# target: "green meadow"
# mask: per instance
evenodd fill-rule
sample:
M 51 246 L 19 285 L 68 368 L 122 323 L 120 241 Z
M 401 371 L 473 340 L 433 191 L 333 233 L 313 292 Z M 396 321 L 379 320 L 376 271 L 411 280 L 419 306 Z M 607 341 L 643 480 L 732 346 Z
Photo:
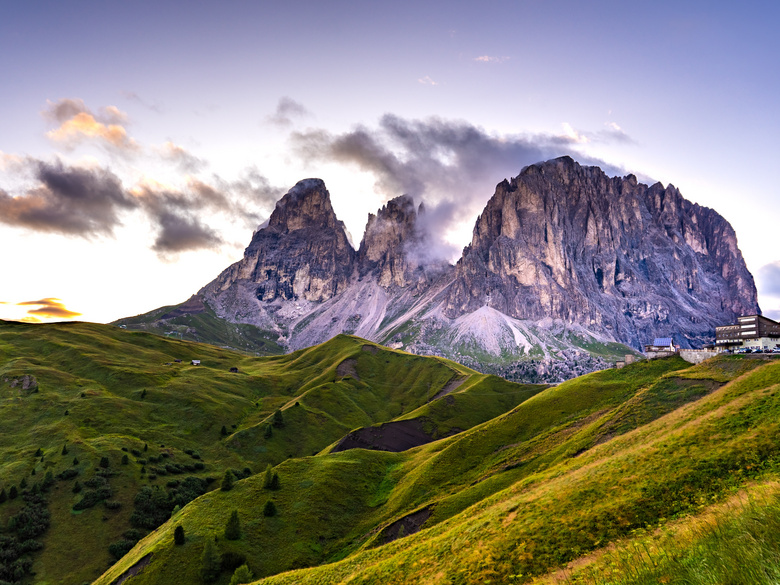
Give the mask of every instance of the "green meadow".
M 593 583 L 776 583 L 779 550 L 780 359 L 727 355 L 693 366 L 678 358 L 644 361 L 583 376 L 554 386 L 513 384 L 442 359 L 410 355 L 343 334 L 322 345 L 283 356 L 253 357 L 210 346 L 98 325 L 68 324 L 37 326 L 0 322 L 0 487 L 21 494 L 0 504 L 0 539 L 18 533 L 24 494 L 44 500 L 51 522 L 35 539 L 41 546 L 24 554 L 32 567 L 18 582 L 129 584 L 246 582 L 247 568 L 258 583 Z M 335 448 L 355 428 L 369 434 L 417 423 L 428 439 L 402 452 Z M 81 503 L 91 490 L 95 505 Z M 74 494 L 75 481 L 86 487 Z

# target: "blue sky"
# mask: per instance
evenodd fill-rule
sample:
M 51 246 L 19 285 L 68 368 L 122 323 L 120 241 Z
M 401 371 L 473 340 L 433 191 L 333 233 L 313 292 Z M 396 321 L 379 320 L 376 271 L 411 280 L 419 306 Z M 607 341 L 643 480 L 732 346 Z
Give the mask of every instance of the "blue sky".
M 495 184 L 541 158 L 570 154 L 582 163 L 599 164 L 608 171 L 676 185 L 687 198 L 717 210 L 733 224 L 749 267 L 758 281 L 762 309 L 771 316 L 780 317 L 780 250 L 773 235 L 780 220 L 780 196 L 774 174 L 778 151 L 780 79 L 776 30 L 780 9 L 771 3 L 623 2 L 31 2 L 4 5 L 0 18 L 0 243 L 3 249 L 0 318 L 55 318 L 73 311 L 86 320 L 107 321 L 184 300 L 240 256 L 255 227 L 268 216 L 274 200 L 300 179 L 317 175 L 326 181 L 336 211 L 358 243 L 367 217 L 387 199 L 407 190 L 438 212 L 443 254 L 456 257 Z M 59 304 L 22 305 L 18 303 L 59 298 Z

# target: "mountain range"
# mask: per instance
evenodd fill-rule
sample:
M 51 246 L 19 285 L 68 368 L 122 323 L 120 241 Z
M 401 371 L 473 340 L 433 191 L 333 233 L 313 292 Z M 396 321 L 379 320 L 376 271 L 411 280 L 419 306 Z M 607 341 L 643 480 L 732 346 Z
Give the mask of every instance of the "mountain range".
M 269 353 L 294 350 L 320 343 L 343 332 L 415 353 L 445 356 L 482 371 L 530 381 L 560 380 L 602 367 L 658 337 L 672 337 L 681 347 L 699 347 L 713 339 L 715 325 L 732 322 L 738 315 L 760 313 L 755 284 L 741 254 L 733 227 L 714 210 L 689 202 L 673 185 L 639 183 L 635 176 L 609 177 L 597 167 L 582 166 L 568 156 L 525 167 L 517 177 L 500 182 L 474 226 L 472 239 L 455 266 L 429 255 L 435 238 L 424 226 L 425 208 L 407 195 L 398 196 L 369 217 L 360 247 L 353 248 L 343 223 L 337 219 L 323 180 L 303 179 L 279 200 L 269 220 L 256 231 L 243 256 L 184 304 L 116 322 L 129 327 L 188 334 L 194 339 L 215 341 L 202 334 L 205 327 L 229 332 L 217 340 L 231 346 Z

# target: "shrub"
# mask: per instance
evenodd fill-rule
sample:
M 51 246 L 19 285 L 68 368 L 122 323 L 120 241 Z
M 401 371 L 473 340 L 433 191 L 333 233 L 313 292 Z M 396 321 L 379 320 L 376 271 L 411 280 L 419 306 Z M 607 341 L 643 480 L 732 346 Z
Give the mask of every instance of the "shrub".
M 201 558 L 201 577 L 204 582 L 211 583 L 217 579 L 221 570 L 221 560 L 217 553 L 215 544 L 213 538 L 207 536 Z
M 116 510 L 121 508 L 121 502 L 115 500 L 107 501 L 104 501 L 104 507 L 107 509 L 112 510 Z
M 2 490 L 0 490 L 0 504 L 4 503 L 8 499 L 7 494 L 5 488 L 2 488 Z
M 221 485 L 221 490 L 228 491 L 232 489 L 234 485 L 235 478 L 231 470 L 227 470 L 224 475 Z
M 268 464 L 265 471 L 264 476 L 263 487 L 266 489 L 270 489 L 273 475 L 273 472 L 271 464 Z
M 284 421 L 282 411 L 277 408 L 273 415 L 273 427 L 281 428 L 285 426 L 285 422 Z
M 109 457 L 103 456 L 100 461 L 100 467 L 104 468 L 108 468 L 110 465 Z
M 73 486 L 72 491 L 74 494 L 77 493 L 81 492 L 82 488 L 82 487 L 79 481 L 76 481 Z
M 176 545 L 184 545 L 186 541 L 185 532 L 183 527 L 179 523 L 176 527 L 174 531 L 174 541 Z
M 78 476 L 79 472 L 75 469 L 69 468 L 60 473 L 56 477 L 60 480 L 68 480 Z
M 15 499 L 18 495 L 18 491 L 16 486 L 15 485 L 10 488 L 9 493 L 9 499 Z
M 227 436 L 228 434 L 227 428 L 224 424 L 221 429 L 220 434 L 223 436 Z
M 253 573 L 249 568 L 247 564 L 243 564 L 236 569 L 230 581 L 230 585 L 238 585 L 242 584 L 251 583 L 254 579 Z
M 269 424 L 265 426 L 264 437 L 265 439 L 269 439 L 271 438 L 273 434 L 272 425 Z
M 263 515 L 266 517 L 274 517 L 277 513 L 277 508 L 272 500 L 268 500 L 265 504 L 263 510 Z
M 125 454 L 122 456 L 121 463 L 122 465 L 126 465 L 129 463 L 129 459 L 127 454 Z
M 115 559 L 119 560 L 133 548 L 136 543 L 129 540 L 124 540 L 124 539 L 113 543 L 108 547 L 111 554 Z
M 241 532 L 240 521 L 237 510 L 233 510 L 226 524 L 224 534 L 226 539 L 231 540 L 237 540 L 241 538 Z

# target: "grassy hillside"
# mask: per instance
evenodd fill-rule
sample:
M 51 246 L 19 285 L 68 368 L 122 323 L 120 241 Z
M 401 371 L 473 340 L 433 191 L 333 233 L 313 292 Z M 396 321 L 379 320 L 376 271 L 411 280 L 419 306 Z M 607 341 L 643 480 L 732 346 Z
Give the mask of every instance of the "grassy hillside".
M 178 573 L 185 582 L 198 582 L 204 542 L 218 536 L 217 549 L 241 554 L 262 583 L 502 583 L 552 579 L 557 568 L 582 557 L 604 559 L 598 552 L 614 541 L 632 547 L 631 537 L 668 526 L 669 519 L 684 519 L 728 502 L 730 495 L 758 480 L 767 482 L 775 477 L 780 454 L 780 428 L 778 424 L 780 361 L 730 356 L 692 366 L 676 358 L 634 364 L 623 369 L 597 372 L 540 392 L 510 411 L 459 434 L 399 454 L 356 450 L 287 461 L 277 466 L 282 489 L 269 491 L 257 475 L 239 482 L 231 493 L 213 493 L 197 499 L 137 547 L 96 583 L 109 583 L 144 557 L 150 561 L 131 583 L 169 582 Z M 227 541 L 220 535 L 231 509 L 237 509 L 246 533 L 237 541 Z M 590 574 L 582 571 L 570 578 L 599 583 L 616 582 L 607 576 L 600 580 L 599 566 L 615 571 L 612 565 L 593 561 Z M 677 569 L 671 563 L 644 581 L 673 578 Z M 188 541 L 179 547 L 172 544 L 174 526 L 183 525 Z M 279 514 L 265 518 L 261 511 L 267 500 L 274 501 Z M 228 583 L 231 571 L 223 571 L 217 582 Z M 635 569 L 626 569 L 622 582 L 630 582 Z
M 433 412 L 424 412 L 426 426 L 467 429 L 509 409 L 545 387 L 512 385 L 447 361 L 391 351 L 352 337 L 340 336 L 323 345 L 283 356 L 259 358 L 212 346 L 101 325 L 80 323 L 35 325 L 0 322 L 0 488 L 8 495 L 0 505 L 0 552 L 25 541 L 29 547 L 14 558 L 14 568 L 34 571 L 36 583 L 79 583 L 92 581 L 138 540 L 170 516 L 172 510 L 207 492 L 206 499 L 213 498 L 226 470 L 232 470 L 241 485 L 252 479 L 263 481 L 252 473 L 286 461 L 301 465 L 353 429 L 407 416 L 430 402 Z M 448 397 L 433 398 L 453 385 L 452 380 L 462 381 L 458 392 L 481 394 L 481 404 L 467 416 L 435 406 Z M 9 499 L 12 487 L 19 495 Z

